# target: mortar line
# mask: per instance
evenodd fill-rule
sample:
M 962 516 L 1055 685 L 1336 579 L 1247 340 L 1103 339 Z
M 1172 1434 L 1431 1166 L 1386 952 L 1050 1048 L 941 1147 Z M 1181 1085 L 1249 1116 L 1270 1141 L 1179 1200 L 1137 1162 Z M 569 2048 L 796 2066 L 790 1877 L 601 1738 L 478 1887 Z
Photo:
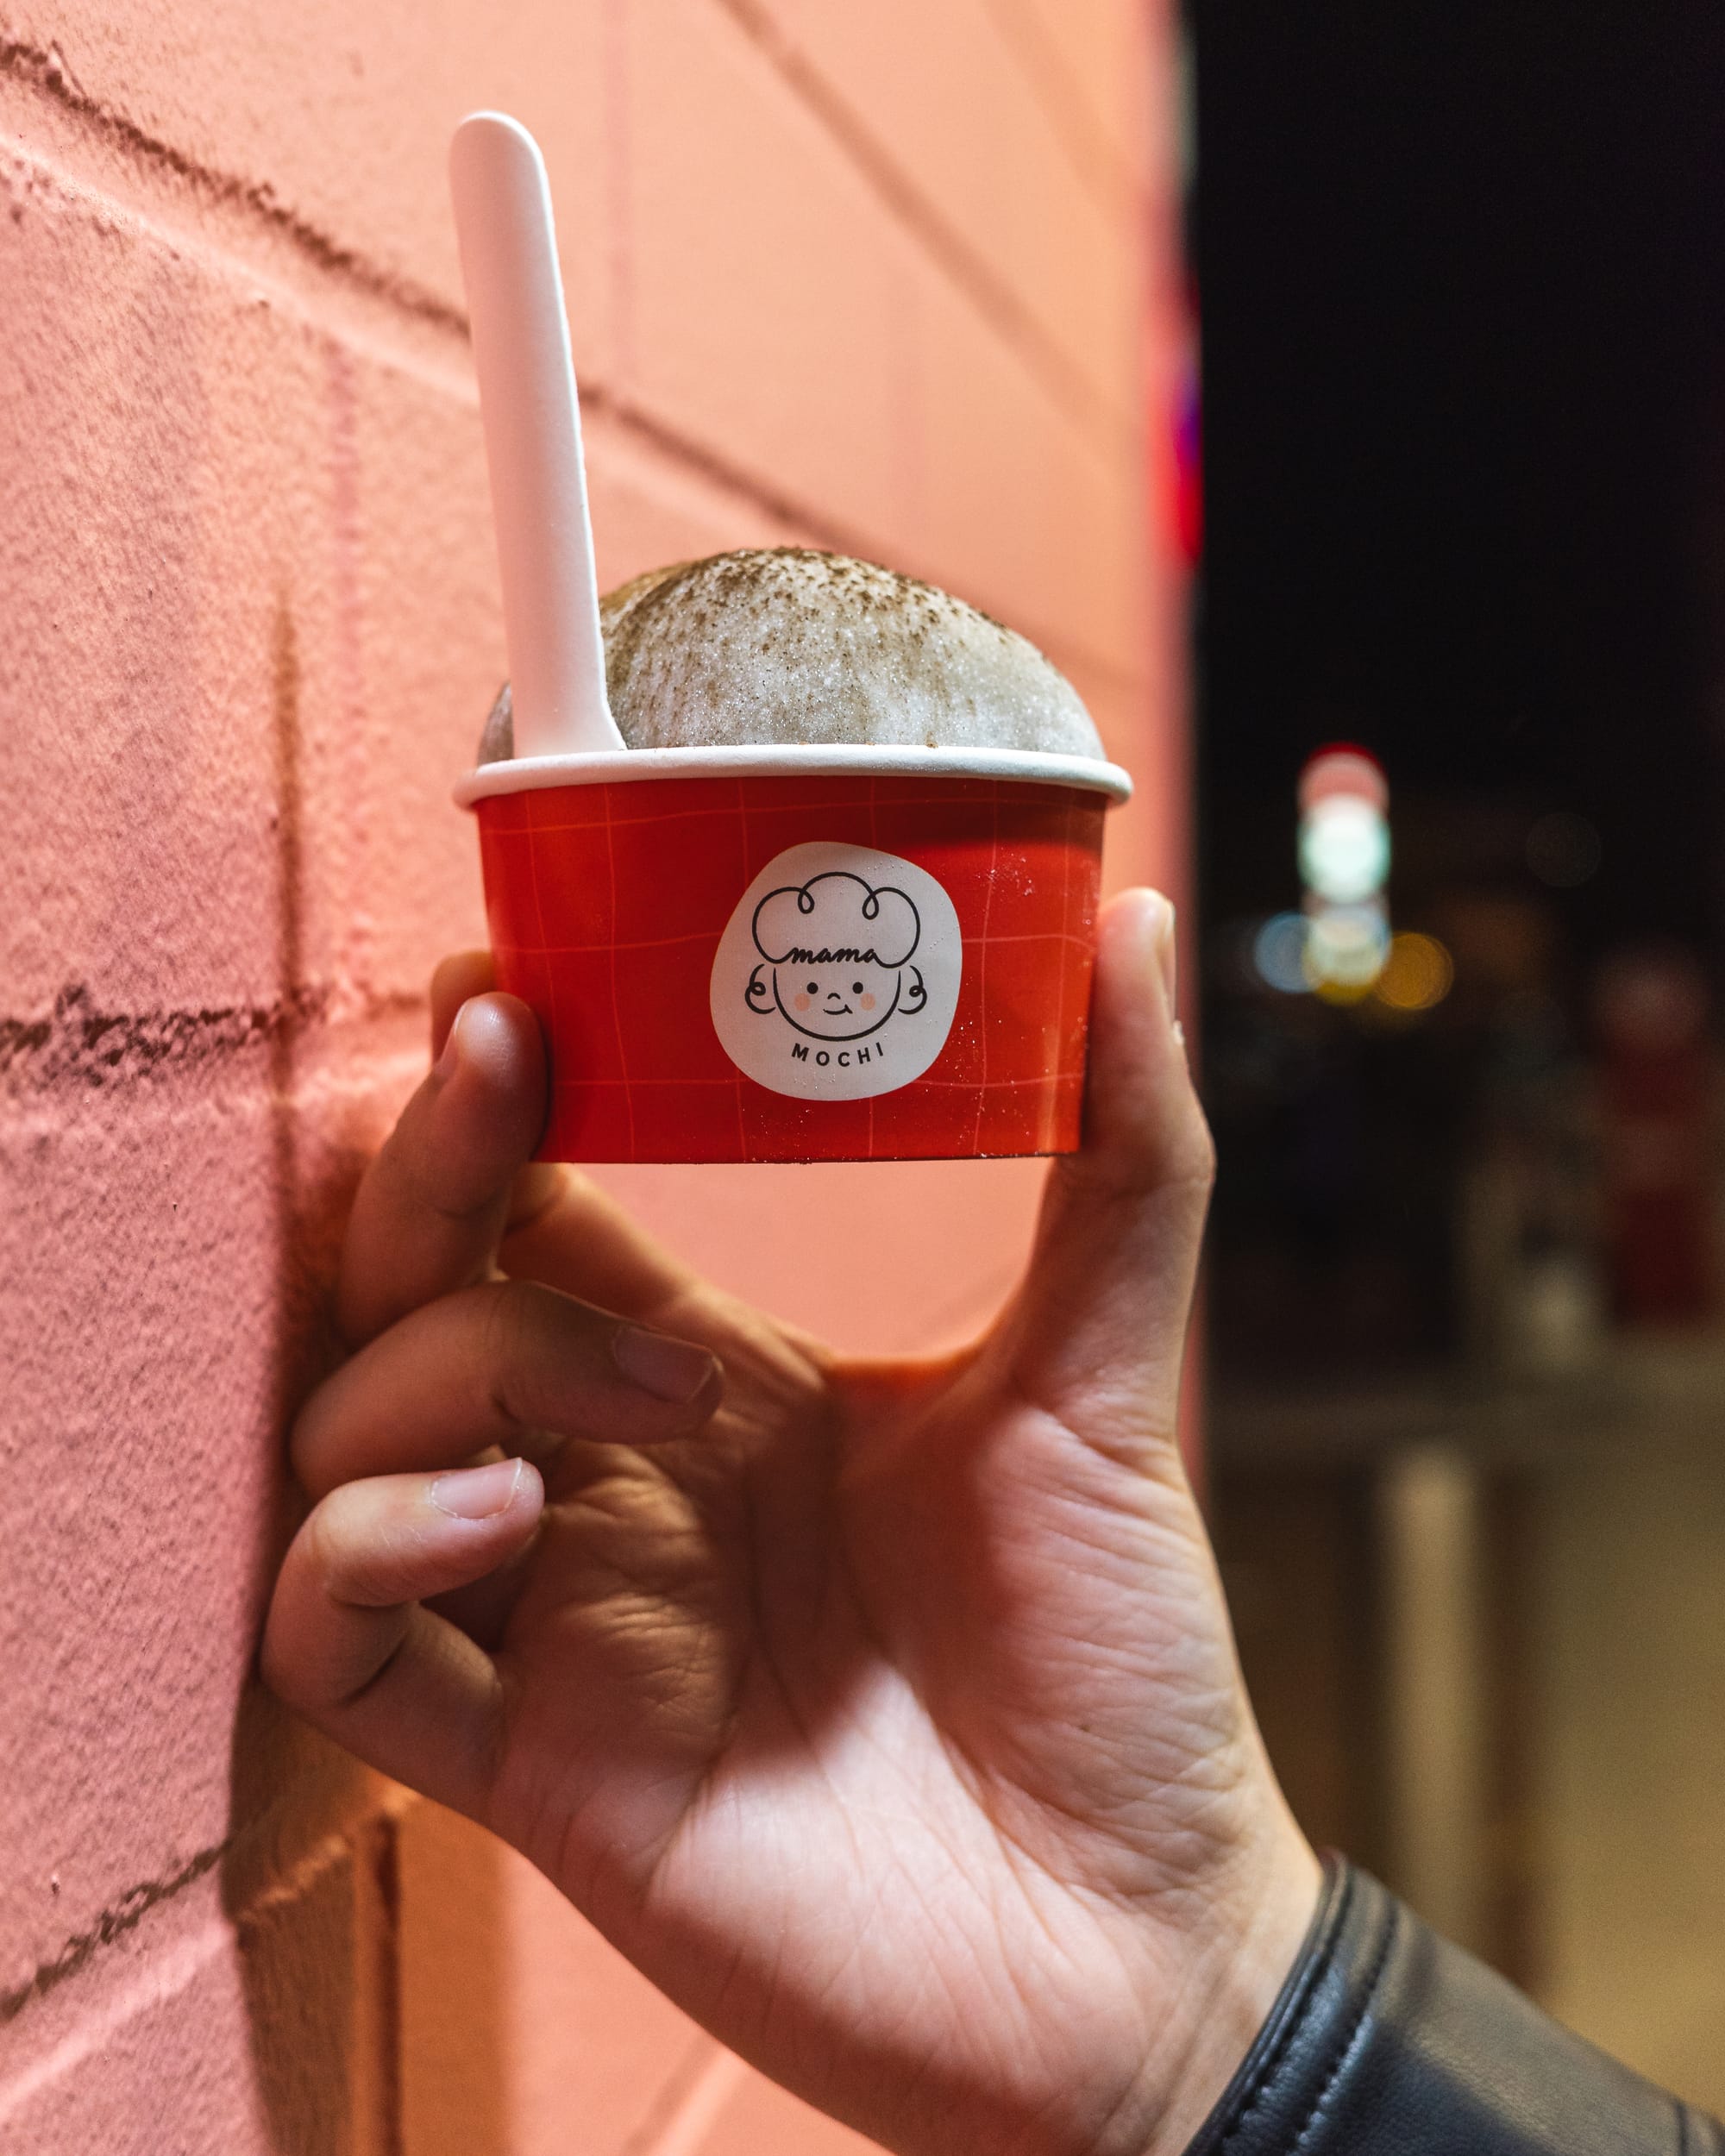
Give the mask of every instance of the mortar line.
M 1076 174 L 1101 204 L 1117 214 L 1123 202 L 1135 217 L 1147 215 L 1151 195 L 1143 180 L 1110 139 L 1087 93 L 1074 77 L 1057 41 L 1025 0 L 983 0 L 1003 48 L 1008 52 Z M 1059 96 L 1050 97 L 1050 86 L 1058 83 Z
M 724 492 L 731 494 L 791 528 L 816 547 L 871 560 L 879 558 L 879 540 L 862 528 L 822 513 L 789 492 L 778 487 L 601 382 L 582 382 L 580 393 L 584 416 L 606 421 Z M 1143 672 L 1020 616 L 1022 633 L 1064 667 L 1080 667 L 1120 689 L 1143 689 Z M 918 563 L 901 552 L 897 558 L 907 573 L 937 583 L 944 573 L 934 565 Z
M 81 1972 L 97 1954 L 135 1930 L 154 1910 L 183 1894 L 243 1847 L 269 1814 L 266 1811 L 216 1843 L 199 1850 L 172 1872 L 126 1889 L 80 1931 L 68 1936 L 56 1953 L 41 1961 L 23 1984 L 0 1994 L 0 2028 L 16 2020 L 31 2004 Z M 333 1865 L 346 1856 L 357 1856 L 364 1836 L 387 1824 L 391 1831 L 417 1800 L 405 1790 L 392 1790 L 351 1827 L 325 1834 L 223 1919 L 227 1934 L 245 1934 L 276 1908 L 298 1902 Z
M 718 2046 L 703 2032 L 695 2029 L 687 2046 L 652 2095 L 647 2107 L 618 2151 L 618 2156 L 656 2156 L 659 2142 L 683 2110 L 691 2094 L 709 2070 Z
M 232 1846 L 232 1837 L 199 1851 L 171 1875 L 129 1888 L 81 1932 L 70 1935 L 55 1955 L 39 1963 L 25 1983 L 0 1994 L 0 2028 L 12 2021 L 30 2004 L 78 1974 L 101 1950 L 136 1928 L 149 1911 L 178 1896 L 214 1870 Z
M 322 1021 L 336 1020 L 342 983 L 325 981 L 298 984 L 292 992 L 255 1002 L 129 1012 L 103 1010 L 85 982 L 68 983 L 58 992 L 51 1014 L 30 1018 L 0 1016 L 0 1098 L 76 1087 L 93 1090 L 138 1082 L 166 1068 L 176 1072 L 261 1049 L 278 1054 L 282 1044 L 304 1036 Z M 423 1008 L 426 998 L 417 992 L 399 991 L 360 997 L 355 1009 L 340 1015 L 365 1022 L 405 1016 Z
M 404 2071 L 405 2034 L 402 1977 L 400 1812 L 387 1808 L 373 1817 L 355 1839 L 355 1855 L 367 1854 L 377 1905 L 378 1936 L 373 1940 L 370 1981 L 373 1988 L 375 2055 L 372 2063 L 376 2113 L 377 2156 L 406 2156 Z
M 101 2054 L 115 2034 L 140 2015 L 184 1991 L 229 1944 L 229 1934 L 219 1918 L 214 1918 L 191 1937 L 151 1959 L 119 1996 L 83 2018 L 45 2053 L 0 2082 L 0 2129 L 22 2115 L 43 2091 Z
M 747 2078 L 748 2070 L 742 2060 L 723 2046 L 715 2045 L 679 2088 L 674 2103 L 658 2106 L 625 2146 L 625 2156 L 697 2156 L 729 2099 Z
M 1132 431 L 1132 416 L 1115 404 L 1051 337 L 1038 315 L 996 272 L 914 181 L 852 105 L 773 19 L 760 0 L 716 0 L 720 7 L 831 135 L 898 221 L 1068 411 L 1083 423 L 1095 447 L 1113 456 Z
M 874 536 L 822 512 L 598 379 L 582 381 L 582 409 L 601 439 L 607 426 L 635 446 L 664 461 L 679 477 L 693 480 L 779 523 L 800 542 L 874 559 L 881 550 Z M 298 310 L 313 329 L 378 356 L 380 362 L 417 375 L 473 405 L 477 402 L 470 373 L 457 384 L 446 368 L 429 368 L 409 351 L 392 348 L 373 334 L 323 321 L 306 307 L 304 296 L 264 267 L 203 235 L 181 232 L 156 210 L 122 199 L 98 182 L 79 177 L 40 146 L 13 135 L 0 136 L 27 169 L 49 177 L 70 193 L 96 200 L 147 234 L 154 242 L 239 271 Z M 1137 686 L 1138 675 L 1114 661 L 1026 622 L 1027 634 L 1060 663 L 1081 665 L 1120 686 Z M 935 581 L 944 573 L 936 566 L 910 562 Z M 0 1058 L 3 1058 L 7 1036 L 0 1030 Z
M 467 338 L 467 326 L 464 311 L 421 284 L 370 260 L 279 198 L 268 181 L 248 181 L 196 159 L 79 85 L 56 46 L 43 47 L 22 38 L 0 34 L 0 72 L 27 85 L 91 125 L 110 145 L 223 205 L 242 210 L 290 241 L 319 267 L 431 327 Z
M 199 163 L 78 88 L 58 54 L 18 39 L 0 37 L 0 81 L 11 79 L 88 123 L 102 140 L 193 195 L 252 220 L 320 275 L 422 329 L 467 346 L 469 325 L 462 310 L 376 264 L 277 202 L 267 183 L 248 183 Z M 882 551 L 874 536 L 841 518 L 832 517 L 597 378 L 581 383 L 586 416 L 663 459 L 680 473 L 787 527 L 804 543 L 872 558 Z M 354 323 L 332 323 L 317 315 L 292 282 L 219 238 L 175 225 L 169 207 L 126 198 L 99 179 L 85 177 L 49 148 L 9 130 L 0 137 L 27 170 L 43 174 L 73 196 L 94 199 L 163 245 L 236 271 L 300 313 L 310 327 L 474 403 L 470 373 L 456 382 L 447 369 Z M 1026 632 L 1060 664 L 1079 664 L 1120 686 L 1137 686 L 1137 675 L 1120 663 L 1026 621 Z M 910 561 L 938 582 L 945 573 L 937 565 Z
M 109 145 L 219 205 L 242 211 L 287 241 L 316 267 L 413 320 L 467 343 L 470 327 L 464 308 L 411 277 L 380 264 L 279 197 L 268 180 L 249 180 L 201 160 L 82 87 L 57 47 L 0 34 L 0 76 L 12 78 L 86 123 Z M 1110 441 L 1131 429 L 1131 416 L 1115 408 L 1048 335 L 1038 318 L 943 216 L 843 98 L 765 16 L 754 0 L 718 0 L 748 38 L 822 122 L 898 217 L 1000 332 L 1069 403 L 1103 422 Z

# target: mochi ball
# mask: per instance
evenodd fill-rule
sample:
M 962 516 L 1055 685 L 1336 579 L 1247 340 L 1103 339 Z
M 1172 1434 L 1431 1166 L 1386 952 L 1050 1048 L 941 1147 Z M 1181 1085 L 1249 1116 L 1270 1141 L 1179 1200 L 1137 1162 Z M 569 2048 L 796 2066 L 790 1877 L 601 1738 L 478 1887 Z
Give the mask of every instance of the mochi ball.
M 1070 683 L 1028 641 L 972 607 L 927 585 L 864 561 L 809 549 L 744 549 L 652 571 L 605 596 L 600 602 L 609 704 L 630 749 L 782 744 L 904 745 L 1037 750 L 1101 761 L 1105 752 L 1088 711 Z M 487 723 L 479 756 L 482 763 L 513 755 L 512 719 L 506 686 Z

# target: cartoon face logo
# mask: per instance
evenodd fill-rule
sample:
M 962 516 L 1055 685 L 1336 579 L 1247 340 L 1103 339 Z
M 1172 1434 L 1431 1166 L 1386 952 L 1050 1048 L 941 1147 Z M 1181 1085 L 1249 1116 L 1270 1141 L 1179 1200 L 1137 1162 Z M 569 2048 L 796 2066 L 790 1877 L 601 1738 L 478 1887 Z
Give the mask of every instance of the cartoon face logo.
M 773 1090 L 806 1099 L 859 1099 L 893 1090 L 925 1072 L 944 1045 L 956 1012 L 963 957 L 962 935 L 950 898 L 938 881 L 912 862 L 870 849 L 833 842 L 789 848 L 756 877 L 739 901 L 720 941 L 712 979 L 712 1014 L 721 1044 L 740 1069 Z
M 900 1011 L 911 1015 L 925 1007 L 928 992 L 920 970 L 910 962 L 921 938 L 921 922 L 913 901 L 900 889 L 872 887 L 863 877 L 846 871 L 827 871 L 797 887 L 781 887 L 768 893 L 755 908 L 750 932 L 761 961 L 752 968 L 745 993 L 748 1007 L 763 1014 L 774 1009 L 800 1034 L 825 1042 L 856 1042 L 881 1031 Z

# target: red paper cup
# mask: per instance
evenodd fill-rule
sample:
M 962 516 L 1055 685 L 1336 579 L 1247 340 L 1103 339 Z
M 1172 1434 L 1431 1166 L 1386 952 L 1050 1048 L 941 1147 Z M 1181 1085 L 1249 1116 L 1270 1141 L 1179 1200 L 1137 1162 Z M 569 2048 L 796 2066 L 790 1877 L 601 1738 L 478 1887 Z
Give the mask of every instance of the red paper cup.
M 788 1162 L 1034 1155 L 1074 1150 L 1078 1136 L 1105 812 L 1130 786 L 1110 765 L 1041 755 L 913 749 L 718 749 L 511 760 L 480 767 L 456 791 L 479 819 L 486 899 L 499 986 L 534 1008 L 549 1047 L 553 1094 L 540 1158 L 585 1162 Z

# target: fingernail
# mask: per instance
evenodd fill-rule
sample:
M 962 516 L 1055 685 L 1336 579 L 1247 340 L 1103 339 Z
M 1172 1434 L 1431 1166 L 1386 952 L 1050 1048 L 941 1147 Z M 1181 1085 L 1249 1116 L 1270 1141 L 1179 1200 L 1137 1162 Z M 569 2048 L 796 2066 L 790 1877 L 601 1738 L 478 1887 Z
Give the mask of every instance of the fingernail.
M 612 1345 L 614 1360 L 625 1376 L 656 1398 L 681 1406 L 693 1401 L 707 1382 L 714 1368 L 716 1359 L 706 1351 L 692 1344 L 635 1326 L 624 1326 L 614 1331 Z
M 468 999 L 458 1009 L 453 1020 L 442 1052 L 433 1068 L 432 1076 L 440 1081 L 447 1080 L 455 1071 L 461 1056 L 460 1037 L 463 1022 L 472 1006 L 473 999 Z
M 518 1459 L 506 1459 L 441 1476 L 430 1485 L 428 1494 L 430 1502 L 446 1514 L 468 1521 L 494 1518 L 508 1509 L 521 1485 L 524 1464 Z

